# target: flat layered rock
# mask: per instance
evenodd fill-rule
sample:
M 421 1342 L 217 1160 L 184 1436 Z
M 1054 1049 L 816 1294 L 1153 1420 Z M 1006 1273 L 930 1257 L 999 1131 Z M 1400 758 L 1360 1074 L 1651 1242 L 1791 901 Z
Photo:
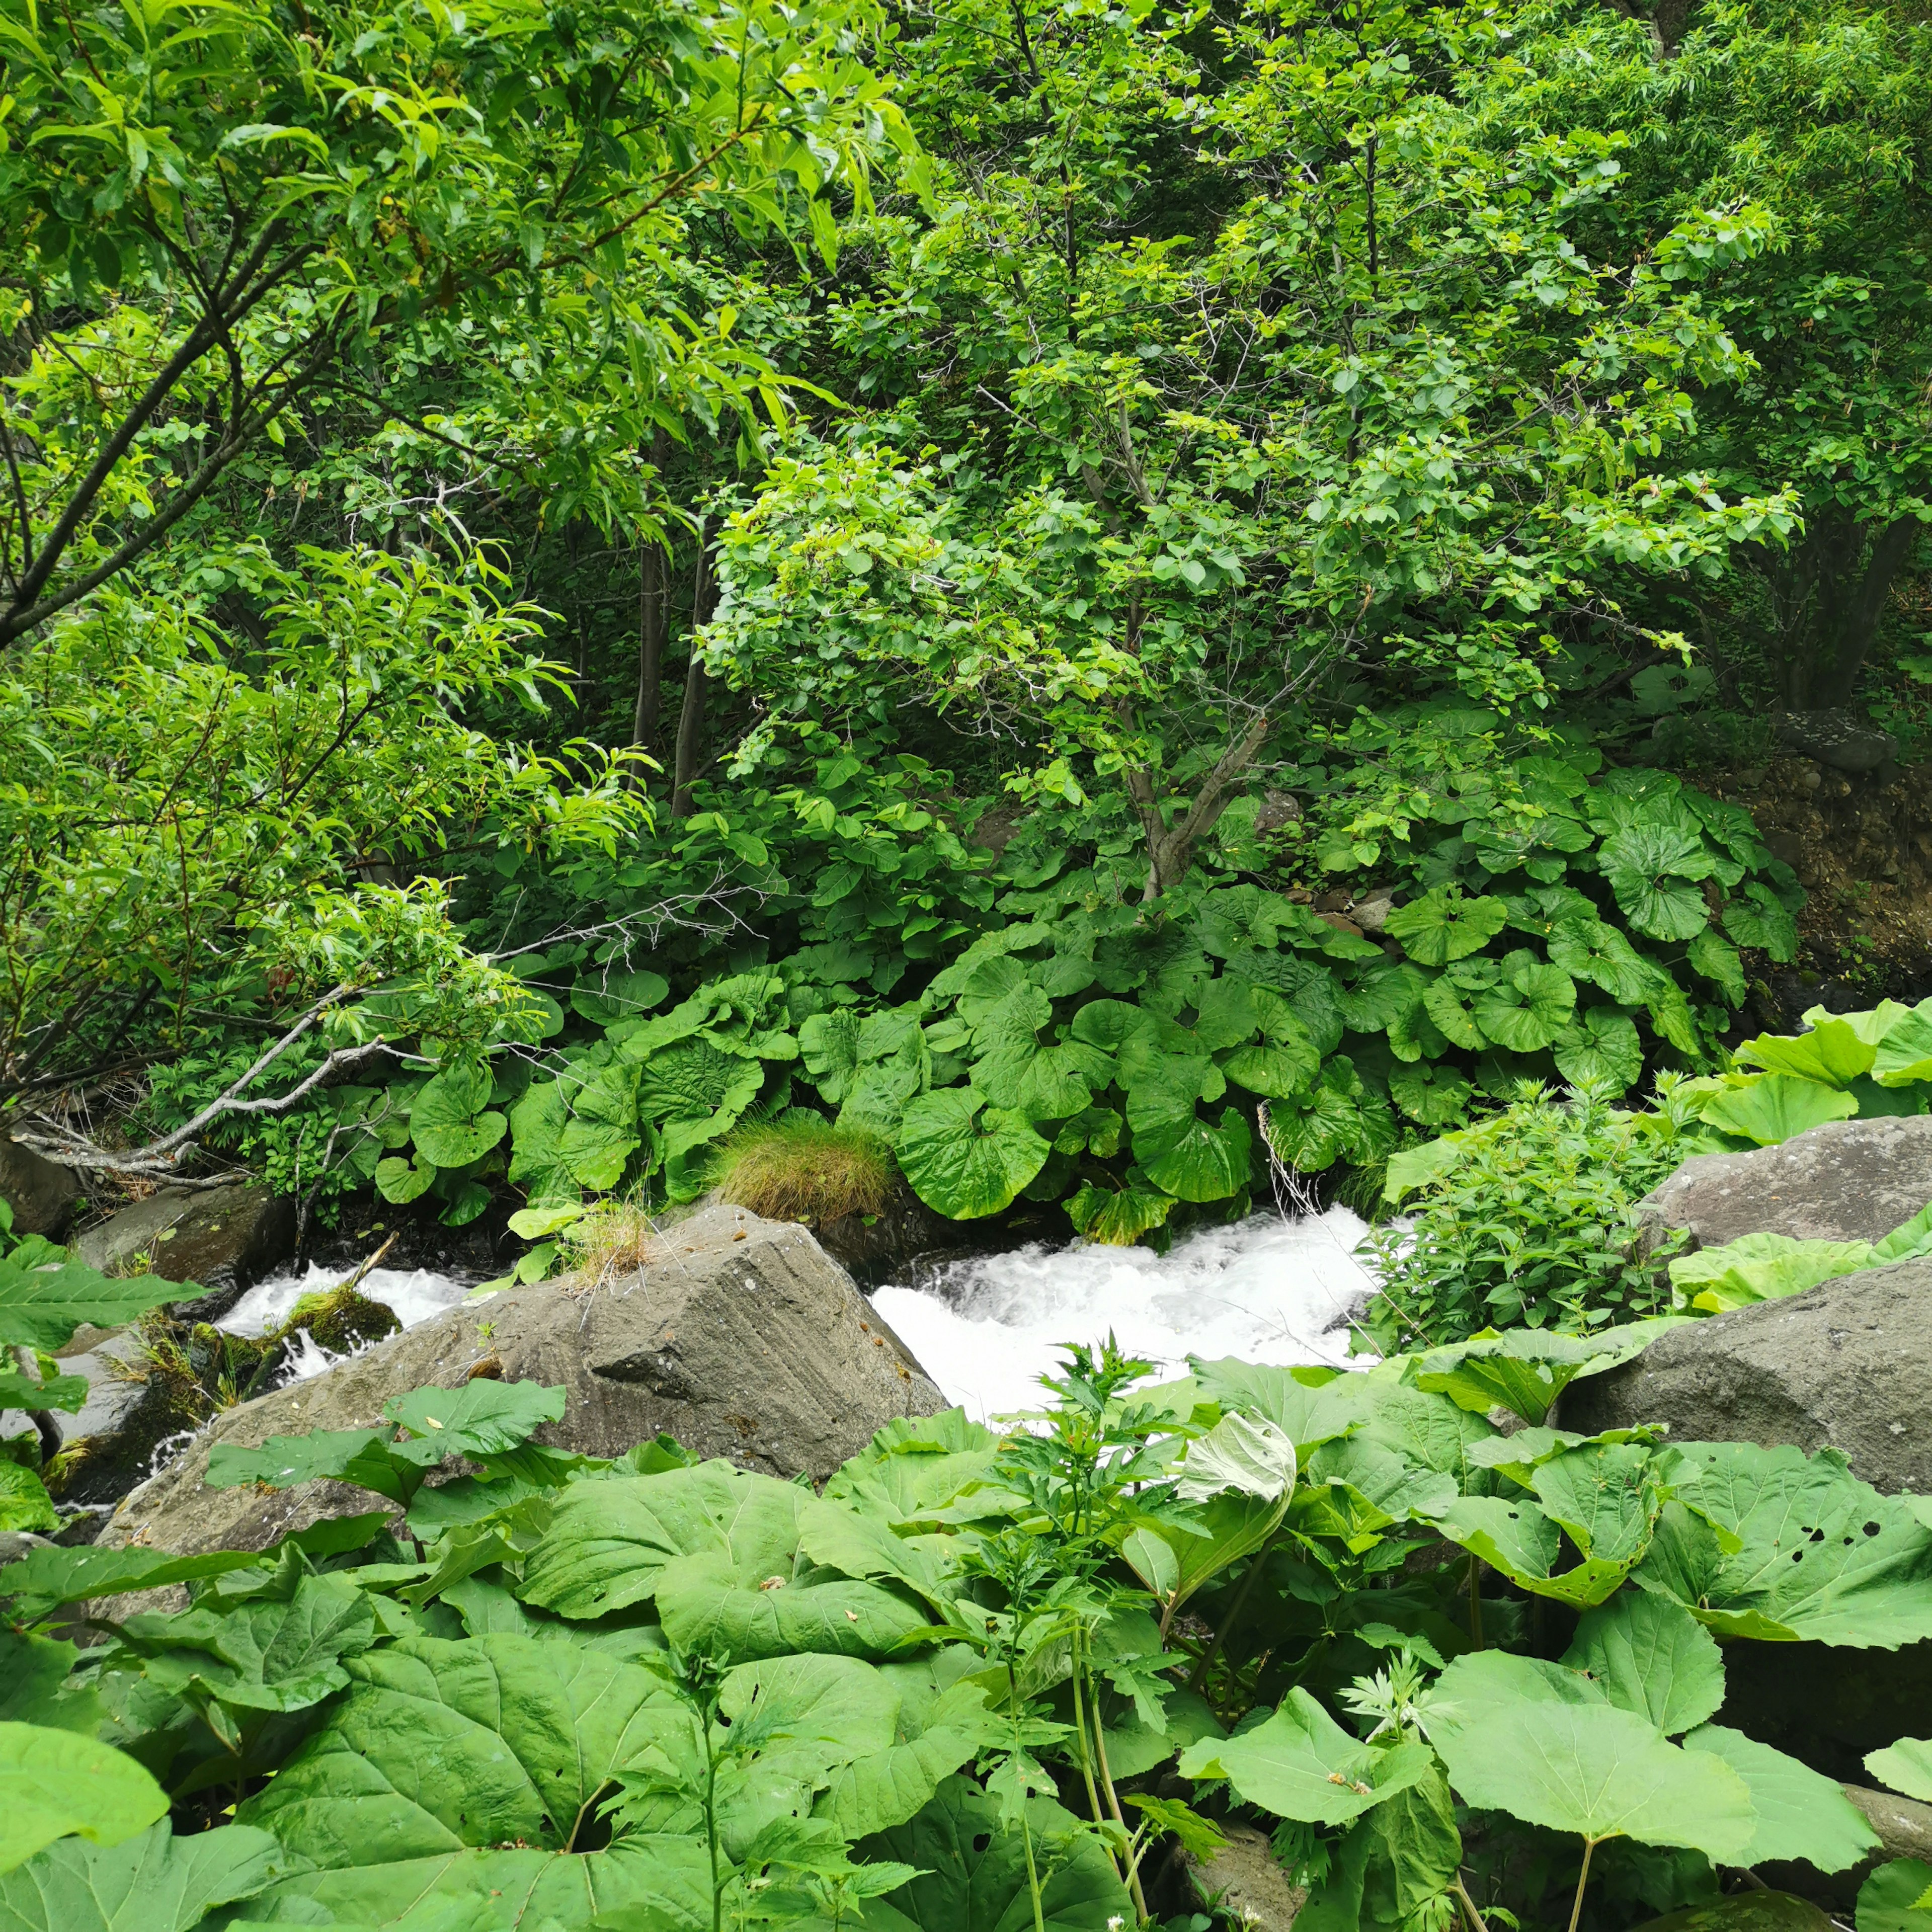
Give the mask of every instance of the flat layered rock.
M 422 1386 L 457 1387 L 476 1372 L 565 1387 L 566 1415 L 536 1439 L 585 1454 L 612 1456 L 664 1432 L 692 1450 L 769 1474 L 823 1479 L 894 1418 L 938 1412 L 946 1400 L 848 1277 L 802 1226 L 764 1221 L 742 1210 L 715 1206 L 665 1230 L 634 1271 L 596 1282 L 580 1278 L 522 1286 L 434 1318 L 323 1373 L 242 1406 L 219 1418 L 178 1462 L 125 1498 L 100 1538 L 192 1553 L 215 1548 L 259 1549 L 318 1519 L 381 1506 L 368 1492 L 337 1484 L 314 1484 L 284 1492 L 209 1488 L 205 1480 L 211 1448 L 219 1442 L 254 1448 L 272 1436 L 373 1426 L 387 1400 Z

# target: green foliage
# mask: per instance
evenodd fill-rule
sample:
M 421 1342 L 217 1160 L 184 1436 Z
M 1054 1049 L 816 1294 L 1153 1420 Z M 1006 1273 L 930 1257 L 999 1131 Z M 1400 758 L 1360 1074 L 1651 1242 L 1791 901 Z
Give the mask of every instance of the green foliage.
M 106 1745 L 70 1732 L 8 1720 L 0 1723 L 0 1790 L 6 1801 L 0 1832 L 0 1873 L 10 1872 L 57 1840 L 76 1833 L 99 1845 L 112 1846 L 144 1830 L 167 1811 L 167 1796 L 151 1775 L 132 1759 Z
M 1659 1280 L 1663 1256 L 1635 1255 L 1638 1201 L 1690 1156 L 1712 1146 L 1680 1088 L 1661 1092 L 1656 1112 L 1628 1114 L 1586 1093 L 1560 1102 L 1544 1096 L 1518 1100 L 1484 1120 L 1390 1162 L 1387 1191 L 1414 1216 L 1410 1228 L 1372 1229 L 1365 1244 L 1380 1284 L 1363 1318 L 1384 1348 L 1459 1340 L 1483 1328 L 1523 1323 L 1575 1334 L 1658 1312 L 1670 1306 L 1668 1288 Z
M 1144 1863 L 1167 1833 L 1205 1852 L 1228 1802 L 1280 1820 L 1318 1915 L 1432 1910 L 1464 1882 L 1528 1924 L 1514 1856 L 1563 1839 L 1583 1851 L 1576 1894 L 1620 1870 L 1592 1858 L 1616 1838 L 1746 1865 L 1796 1857 L 1837 1870 L 1865 1856 L 1872 1834 L 1826 1778 L 1709 1720 L 1724 1699 L 1724 1660 L 1714 1638 L 1898 1645 L 1924 1636 L 1932 1530 L 1823 1453 L 1659 1442 L 1641 1429 L 1586 1441 L 1541 1426 L 1551 1390 L 1508 1365 L 1584 1370 L 1642 1344 L 1646 1329 L 1588 1345 L 1524 1330 L 1352 1374 L 1194 1362 L 1185 1378 L 1157 1387 L 1112 1344 L 1072 1350 L 1030 1426 L 1000 1438 L 952 1414 L 894 1423 L 814 1492 L 653 1444 L 614 1462 L 517 1448 L 547 1406 L 527 1389 L 422 1390 L 392 1406 L 415 1444 L 464 1449 L 478 1473 L 417 1497 L 413 1562 L 376 1516 L 319 1525 L 262 1555 L 44 1549 L 0 1576 L 16 1625 L 61 1616 L 81 1597 L 185 1582 L 188 1608 L 128 1615 L 91 1652 L 28 1634 L 10 1656 L 23 1750 L 95 1752 L 94 1802 L 119 1780 L 154 1794 L 110 1846 L 70 1834 L 95 1815 L 63 1813 L 0 1883 L 0 1910 L 34 1930 L 168 1924 L 331 1922 L 405 1927 L 690 1928 L 862 1923 L 998 1932 L 1147 1922 Z M 1484 1646 L 1513 1585 L 1587 1606 L 1560 1664 Z M 275 1473 L 349 1466 L 326 1436 L 284 1443 Z M 1504 1436 L 1486 1418 L 1500 1391 L 1530 1425 Z M 1874 1756 L 1874 1775 L 1913 1763 L 1910 1738 Z M 1137 1788 L 1171 1777 L 1193 1780 L 1190 1799 Z

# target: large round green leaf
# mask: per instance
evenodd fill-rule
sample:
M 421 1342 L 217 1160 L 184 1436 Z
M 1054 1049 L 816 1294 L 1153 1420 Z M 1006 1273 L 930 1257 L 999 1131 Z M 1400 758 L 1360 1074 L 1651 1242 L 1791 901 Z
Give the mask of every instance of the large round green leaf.
M 1932 1864 L 1912 1859 L 1895 1859 L 1880 1865 L 1863 1883 L 1858 1894 L 1855 1922 L 1858 1932 L 1926 1932 L 1932 1911 L 1922 1902 L 1932 1894 Z
M 1445 885 L 1436 887 L 1420 898 L 1390 912 L 1384 928 L 1389 936 L 1400 941 L 1411 958 L 1424 965 L 1439 966 L 1478 952 L 1502 930 L 1509 916 L 1503 899 L 1490 896 L 1465 899 L 1458 888 Z
M 1176 1198 L 1146 1184 L 1137 1168 L 1124 1185 L 1115 1189 L 1085 1184 L 1069 1200 L 1066 1210 L 1076 1229 L 1084 1239 L 1101 1244 L 1130 1246 L 1153 1228 L 1162 1226 L 1176 1204 Z
M 1921 1801 L 1932 1802 L 1932 1740 L 1905 1738 L 1891 1746 L 1868 1754 L 1864 1761 L 1868 1772 L 1883 1785 Z
M 148 1827 L 168 1812 L 168 1798 L 152 1775 L 130 1756 L 77 1733 L 9 1721 L 0 1723 L 0 1873 L 11 1870 L 53 1841 L 76 1834 L 102 1846 L 113 1846 Z
M 1577 979 L 1596 986 L 1619 1004 L 1638 1004 L 1653 994 L 1661 971 L 1646 960 L 1615 927 L 1592 916 L 1572 916 L 1558 922 L 1548 935 L 1550 961 Z
M 866 1901 L 863 1922 L 868 1932 L 1031 1932 L 1034 1924 L 1025 1842 L 1017 1825 L 1003 1822 L 998 1801 L 967 1778 L 950 1778 L 916 1818 L 863 1841 L 860 1851 L 867 1859 L 912 1866 L 922 1874 L 881 1900 Z M 1047 1832 L 1066 1843 L 1067 1850 L 1047 1868 L 1041 1888 L 1041 1921 L 1049 1932 L 1099 1932 L 1133 1922 L 1134 1907 L 1099 1838 L 1073 1829 L 1073 1822 L 1057 1806 L 1041 1806 L 1034 1825 L 1036 1850 Z
M 76 1838 L 62 1840 L 0 1880 L 0 1932 L 192 1932 L 215 1906 L 254 1896 L 286 1871 L 292 1862 L 269 1833 L 232 1825 L 176 1840 L 166 1820 L 110 1847 L 91 1845 Z
M 1526 950 L 1519 950 L 1504 960 L 1502 974 L 1496 985 L 1477 996 L 1472 1010 L 1476 1023 L 1492 1042 L 1516 1053 L 1532 1052 L 1551 1045 L 1568 1023 L 1576 1004 L 1574 982 L 1560 968 L 1536 962 Z
M 983 1106 L 980 1096 L 970 1088 L 950 1088 L 919 1095 L 907 1106 L 895 1144 L 895 1153 L 904 1178 L 926 1204 L 952 1219 L 978 1218 L 1004 1210 L 1043 1166 L 1052 1149 L 1024 1117 L 1012 1112 Z
M 323 1726 L 246 1806 L 241 1822 L 266 1826 L 284 1845 L 326 1868 L 376 1864 L 517 1841 L 562 1850 L 614 1773 L 652 1742 L 660 1706 L 674 1700 L 661 1677 L 602 1652 L 506 1634 L 460 1640 L 417 1640 L 364 1654 L 346 1665 L 353 1686 Z
M 1708 1124 L 1765 1145 L 1777 1144 L 1814 1126 L 1854 1116 L 1858 1109 L 1853 1095 L 1810 1079 L 1783 1074 L 1768 1073 L 1733 1078 L 1731 1083 L 1702 1099 L 1699 1108 L 1700 1116 Z
M 1713 1717 L 1724 1702 L 1725 1682 L 1722 1654 L 1712 1634 L 1680 1606 L 1653 1593 L 1623 1588 L 1601 1605 L 1585 1610 L 1563 1663 L 1589 1676 L 1611 1703 L 1646 1718 L 1666 1736 L 1679 1736 Z
M 1441 1127 L 1461 1121 L 1474 1089 L 1470 1082 L 1448 1065 L 1424 1061 L 1392 1067 L 1389 1078 L 1390 1096 L 1406 1114 L 1427 1126 Z
M 412 1135 L 422 1157 L 442 1168 L 467 1166 L 494 1148 L 502 1139 L 508 1126 L 503 1114 L 486 1108 L 494 1084 L 488 1067 L 478 1060 L 454 1062 L 425 1083 L 411 1101 L 409 1118 Z
M 1648 1720 L 1605 1702 L 1574 1701 L 1532 1660 L 1491 1650 L 1454 1660 L 1438 1681 L 1431 1735 L 1457 1792 L 1467 1804 L 1597 1842 L 1624 1836 L 1646 1844 L 1700 1850 L 1714 1862 L 1738 1864 L 1756 1837 L 1757 1820 L 1747 1784 L 1721 1758 L 1671 1744 Z
M 1210 1125 L 1196 1114 L 1191 1081 L 1177 1084 L 1150 1082 L 1130 1088 L 1126 1096 L 1126 1115 L 1136 1162 L 1154 1184 L 1184 1202 L 1204 1202 L 1230 1198 L 1247 1184 L 1251 1137 L 1246 1119 L 1232 1108 L 1224 1109 L 1218 1125 Z
M 1600 867 L 1626 916 L 1637 929 L 1663 940 L 1689 940 L 1708 924 L 1708 909 L 1699 882 L 1711 877 L 1715 865 L 1696 827 L 1672 816 L 1646 814 L 1606 839 L 1599 853 Z
M 1580 1087 L 1587 1084 L 1606 1088 L 1620 1096 L 1640 1078 L 1644 1064 L 1641 1042 L 1632 1019 L 1613 1007 L 1598 1007 L 1582 1014 L 1558 1034 L 1552 1046 L 1556 1065 L 1567 1082 Z
M 572 1006 L 580 1016 L 596 1025 L 604 1026 L 639 1016 L 661 1003 L 669 991 L 668 982 L 662 976 L 650 970 L 616 971 L 598 969 L 572 988 L 570 997 Z
M 1183 1754 L 1179 1768 L 1183 1775 L 1198 1778 L 1226 1778 L 1238 1798 L 1286 1819 L 1332 1826 L 1347 1823 L 1428 1774 L 1432 1761 L 1427 1750 L 1411 1744 L 1383 1750 L 1367 1745 L 1343 1730 L 1306 1691 L 1294 1688 L 1269 1718 L 1228 1738 L 1205 1738 Z

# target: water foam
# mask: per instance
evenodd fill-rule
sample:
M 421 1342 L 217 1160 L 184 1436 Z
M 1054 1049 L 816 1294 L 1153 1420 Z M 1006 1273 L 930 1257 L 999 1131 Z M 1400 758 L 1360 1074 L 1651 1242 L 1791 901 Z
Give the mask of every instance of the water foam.
M 1348 1343 L 1347 1317 L 1372 1288 L 1371 1277 L 1353 1253 L 1366 1225 L 1346 1208 L 1296 1220 L 1258 1214 L 1232 1226 L 1200 1229 L 1178 1239 L 1169 1252 L 1077 1244 L 1054 1250 L 1040 1245 L 944 1264 L 919 1286 L 882 1286 L 872 1297 L 880 1312 L 950 1399 L 980 1419 L 1038 1406 L 1038 1376 L 1055 1366 L 1059 1343 L 1097 1341 L 1111 1329 L 1124 1348 L 1173 1373 L 1182 1371 L 1188 1353 L 1282 1365 L 1345 1361 Z

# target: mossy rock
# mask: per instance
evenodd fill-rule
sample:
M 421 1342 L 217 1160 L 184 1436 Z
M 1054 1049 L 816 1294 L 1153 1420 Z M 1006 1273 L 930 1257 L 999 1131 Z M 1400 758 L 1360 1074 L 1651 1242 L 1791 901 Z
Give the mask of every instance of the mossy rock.
M 298 1329 L 306 1329 L 316 1345 L 335 1354 L 347 1354 L 400 1331 L 403 1324 L 390 1306 L 359 1294 L 352 1286 L 346 1285 L 333 1291 L 305 1295 L 296 1303 L 277 1340 L 291 1338 Z

